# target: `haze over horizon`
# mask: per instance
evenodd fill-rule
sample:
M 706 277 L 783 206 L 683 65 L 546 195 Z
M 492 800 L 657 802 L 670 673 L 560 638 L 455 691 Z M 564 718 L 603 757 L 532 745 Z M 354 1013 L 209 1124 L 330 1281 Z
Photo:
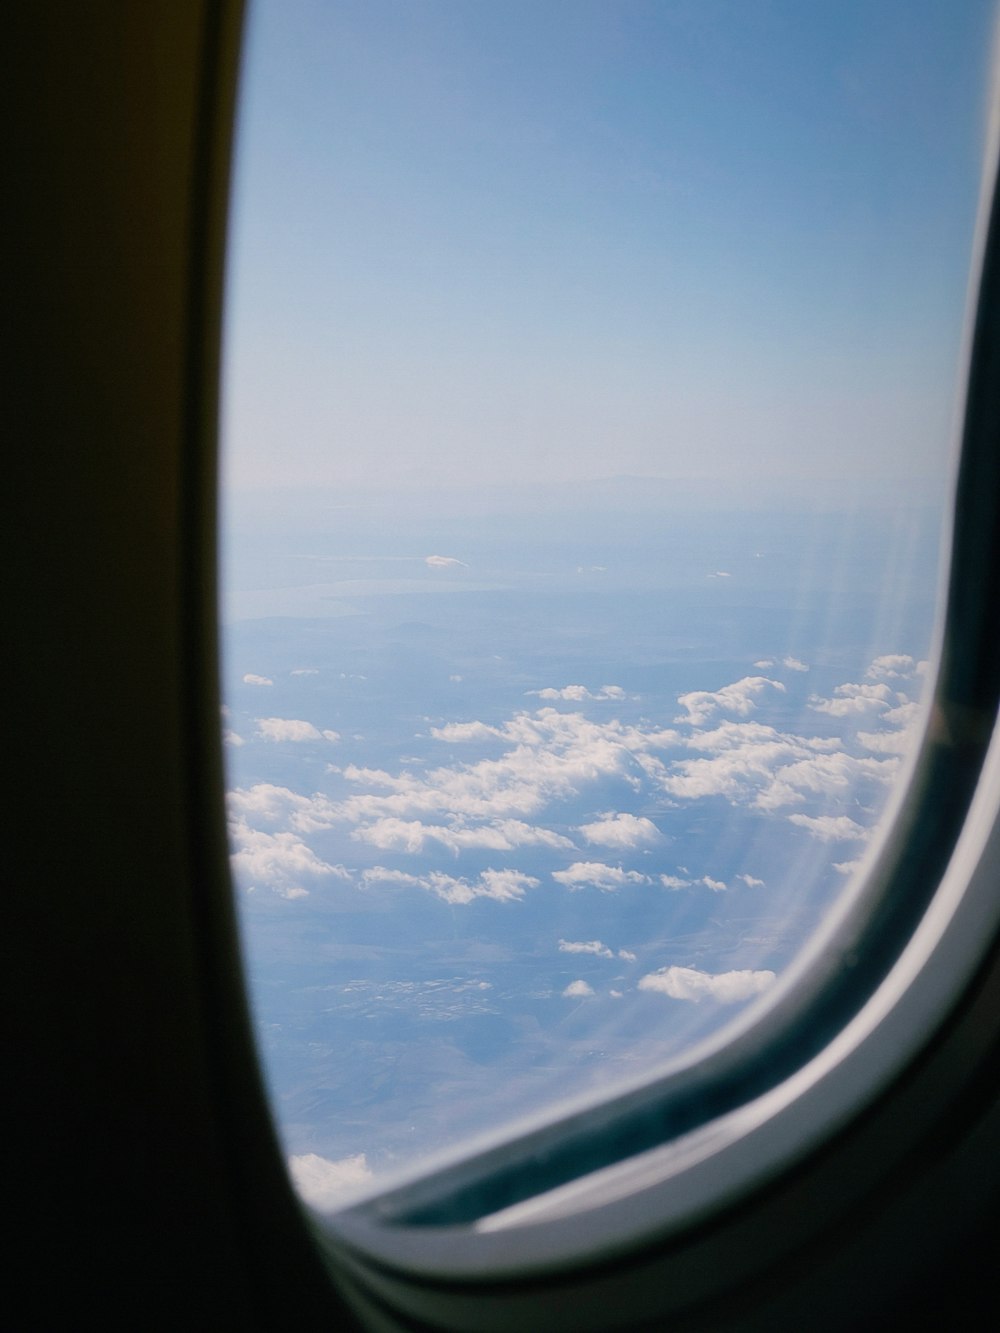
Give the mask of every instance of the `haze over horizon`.
M 992 14 L 988 0 L 964 4 L 758 4 L 538 3 L 261 2 L 251 7 L 237 149 L 226 332 L 224 459 L 228 486 L 463 485 L 552 482 L 624 472 L 722 484 L 736 475 L 747 492 L 770 485 L 907 484 L 934 495 L 952 437 L 971 236 L 984 151 Z

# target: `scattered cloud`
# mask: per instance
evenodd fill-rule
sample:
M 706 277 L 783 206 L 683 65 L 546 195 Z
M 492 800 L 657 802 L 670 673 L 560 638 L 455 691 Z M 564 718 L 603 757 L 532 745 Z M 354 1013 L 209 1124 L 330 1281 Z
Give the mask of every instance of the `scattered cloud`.
M 834 870 L 845 876 L 851 875 L 859 868 L 862 863 L 861 858 L 852 860 L 834 863 Z
M 775 972 L 768 970 L 740 970 L 714 974 L 687 967 L 669 966 L 642 977 L 638 984 L 640 990 L 661 993 L 673 999 L 696 1002 L 708 999 L 721 1003 L 733 1003 L 745 1001 L 767 990 L 775 981 Z
M 846 683 L 836 687 L 832 698 L 824 698 L 814 695 L 809 700 L 810 707 L 817 711 L 836 717 L 849 717 L 856 714 L 866 714 L 888 708 L 896 698 L 884 681 L 876 684 L 864 684 Z
M 425 558 L 425 563 L 430 569 L 461 568 L 469 568 L 466 563 L 454 557 L 443 556 L 439 555 L 430 555 Z
M 807 829 L 813 836 L 825 842 L 844 840 L 862 840 L 868 836 L 868 830 L 847 816 L 834 816 L 830 815 L 810 816 L 798 813 L 787 816 L 790 822 Z
M 658 877 L 663 886 L 669 889 L 681 889 L 691 887 L 692 883 L 690 879 L 683 878 L 672 875 L 662 874 Z
M 299 668 L 291 670 L 290 675 L 297 677 L 311 676 L 320 674 L 317 668 Z
M 497 728 L 479 721 L 460 723 L 449 723 L 442 727 L 431 727 L 431 737 L 451 743 L 461 743 L 483 741 L 501 736 L 502 732 Z
M 574 889 L 586 885 L 596 887 L 605 891 L 614 891 L 628 884 L 643 884 L 651 882 L 648 877 L 638 872 L 624 870 L 620 865 L 616 866 L 593 862 L 575 862 L 566 870 L 552 872 L 552 879 Z
M 920 703 L 906 700 L 900 703 L 895 707 L 881 715 L 880 721 L 891 726 L 906 727 L 913 725 L 923 713 Z M 903 696 L 896 696 L 902 700 Z
M 223 744 L 235 747 L 239 747 L 245 744 L 244 738 L 236 732 L 230 729 L 224 731 L 222 736 Z
M 270 888 L 281 897 L 292 899 L 307 897 L 309 892 L 302 884 L 302 879 L 332 876 L 344 879 L 351 878 L 343 866 L 328 864 L 321 859 L 294 833 L 286 831 L 272 833 L 250 828 L 241 818 L 230 821 L 229 832 L 232 851 L 231 860 L 234 874 L 243 887 L 251 890 L 263 885 Z
M 635 953 L 625 949 L 619 949 L 617 955 L 619 959 L 628 962 L 633 962 L 637 961 L 637 956 Z
M 783 816 L 822 842 L 862 841 L 880 793 L 896 774 L 918 706 L 886 681 L 916 668 L 911 658 L 893 654 L 876 660 L 860 680 L 810 698 L 813 712 L 842 721 L 841 734 L 797 734 L 752 719 L 750 715 L 769 697 L 779 697 L 786 687 L 767 675 L 748 676 L 716 690 L 680 694 L 681 726 L 663 728 L 643 719 L 631 722 L 542 706 L 493 723 L 474 719 L 429 727 L 430 737 L 449 746 L 481 747 L 467 762 L 456 759 L 430 768 L 420 753 L 401 761 L 398 770 L 327 764 L 335 795 L 306 795 L 266 782 L 232 792 L 228 801 L 237 836 L 234 847 L 241 878 L 268 885 L 287 896 L 304 895 L 310 876 L 344 873 L 306 846 L 308 834 L 339 826 L 359 843 L 400 855 L 490 856 L 495 866 L 452 876 L 403 862 L 405 869 L 380 866 L 363 871 L 360 881 L 408 884 L 457 904 L 485 896 L 503 902 L 519 899 L 540 881 L 501 863 L 522 848 L 576 851 L 563 811 L 548 818 L 557 828 L 541 823 L 545 810 L 581 800 L 587 791 L 615 792 L 616 806 L 578 826 L 581 843 L 617 854 L 614 862 L 580 859 L 551 872 L 553 881 L 571 889 L 588 886 L 608 892 L 657 882 L 667 889 L 726 890 L 727 882 L 683 868 L 653 876 L 628 867 L 623 854 L 656 845 L 663 837 L 653 819 L 629 812 L 630 797 L 661 809 L 713 797 L 767 816 Z M 269 741 L 317 741 L 337 738 L 302 719 L 258 718 L 258 736 Z M 536 693 L 571 702 L 625 700 L 623 687 L 571 685 Z M 760 888 L 762 881 L 743 871 L 730 882 Z M 785 658 L 786 669 L 801 670 L 799 659 Z
M 378 866 L 364 871 L 361 879 L 366 883 L 392 883 L 421 888 L 452 904 L 464 905 L 478 898 L 487 898 L 499 901 L 514 901 L 523 898 L 526 889 L 536 887 L 539 882 L 536 878 L 515 870 L 491 868 L 483 871 L 476 880 L 472 881 L 435 872 L 418 875 Z
M 583 942 L 577 942 L 560 939 L 558 946 L 560 952 L 575 954 L 588 954 L 609 959 L 614 957 L 613 951 L 598 940 Z
M 624 724 L 616 719 L 598 724 L 578 712 L 564 713 L 547 706 L 532 714 L 519 713 L 494 730 L 507 747 L 501 757 L 435 768 L 420 774 L 404 771 L 397 776 L 382 770 L 347 765 L 342 772 L 347 781 L 370 790 L 349 796 L 338 805 L 343 818 L 355 823 L 369 823 L 382 817 L 417 817 L 430 815 L 464 821 L 533 817 L 552 802 L 569 799 L 593 783 L 612 778 L 624 779 L 635 791 L 663 765 L 651 752 L 676 743 L 678 733 Z M 461 734 L 442 728 L 449 738 Z
M 670 796 L 688 800 L 716 796 L 769 813 L 812 799 L 843 799 L 862 782 L 883 784 L 892 779 L 899 762 L 894 758 L 854 757 L 845 751 L 838 737 L 805 737 L 782 732 L 757 722 L 725 722 L 710 731 L 698 731 L 687 740 L 687 747 L 705 756 L 676 760 L 659 777 L 659 784 Z
M 270 718 L 256 718 L 257 735 L 268 742 L 303 742 L 323 740 L 334 742 L 341 738 L 338 732 L 330 730 L 320 730 L 307 721 L 296 719 Z
M 273 680 L 267 677 L 251 673 L 247 673 L 242 677 L 243 683 L 258 686 L 273 686 Z
M 628 849 L 662 842 L 662 836 L 654 823 L 647 818 L 625 813 L 608 812 L 597 821 L 580 826 L 579 830 L 587 842 L 617 849 Z
M 790 670 L 800 672 L 808 672 L 809 666 L 793 656 L 785 656 L 779 664 Z M 774 658 L 767 658 L 753 662 L 754 667 L 761 670 L 772 669 L 778 664 Z
M 666 874 L 662 874 L 658 877 L 660 882 L 666 889 L 677 890 L 702 886 L 706 887 L 715 892 L 723 892 L 729 887 L 724 881 L 718 880 L 707 875 L 697 878 L 683 877 Z
M 563 997 L 570 998 L 586 998 L 594 995 L 594 990 L 586 981 L 579 979 L 572 982 L 566 987 L 562 993 Z
M 371 824 L 356 828 L 350 836 L 383 850 L 396 850 L 412 853 L 421 853 L 434 841 L 457 855 L 460 851 L 477 848 L 489 850 L 504 851 L 528 845 L 545 846 L 555 849 L 573 848 L 574 844 L 566 837 L 548 829 L 513 819 L 501 820 L 486 824 L 467 825 L 459 823 L 448 825 L 426 824 L 416 820 L 408 821 L 393 817 L 384 817 Z
M 857 737 L 858 742 L 867 749 L 877 753 L 896 755 L 902 755 L 908 752 L 912 747 L 914 740 L 912 733 L 908 730 L 878 732 L 858 732 Z
M 678 702 L 687 712 L 676 717 L 674 721 L 699 726 L 718 711 L 735 713 L 740 716 L 747 716 L 756 706 L 755 699 L 769 688 L 785 693 L 785 684 L 766 677 L 756 676 L 744 678 L 717 691 L 694 691 L 678 696 Z
M 340 1204 L 344 1198 L 369 1181 L 373 1174 L 367 1163 L 366 1154 L 360 1153 L 333 1161 L 312 1152 L 288 1157 L 289 1171 L 297 1191 L 305 1203 L 320 1212 L 327 1211 Z
M 302 833 L 315 832 L 332 826 L 338 819 L 337 806 L 327 798 L 318 793 L 308 797 L 274 784 L 262 783 L 249 788 L 237 788 L 227 793 L 227 804 L 231 817 L 249 822 L 273 825 L 286 824 L 290 830 Z
M 621 700 L 625 698 L 625 692 L 622 687 L 615 685 L 605 685 L 595 692 L 591 692 L 587 687 L 577 684 L 572 684 L 561 688 L 549 687 L 538 690 L 527 691 L 527 695 L 534 695 L 546 700 L 560 700 L 577 702 L 590 701 Z
M 875 658 L 867 669 L 865 674 L 868 679 L 883 680 L 911 677 L 916 673 L 918 665 L 911 656 L 899 654 L 888 654 Z

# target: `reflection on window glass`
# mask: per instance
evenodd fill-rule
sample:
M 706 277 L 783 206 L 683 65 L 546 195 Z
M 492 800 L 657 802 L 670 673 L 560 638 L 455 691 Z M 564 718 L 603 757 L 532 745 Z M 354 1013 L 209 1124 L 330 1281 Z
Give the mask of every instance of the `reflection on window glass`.
M 318 1207 L 486 1130 L 651 1076 L 770 988 L 853 880 L 918 729 L 936 618 L 965 296 L 980 170 L 991 17 L 988 3 L 645 3 L 257 2 L 251 13 L 238 154 L 227 331 L 224 540 L 225 724 L 233 861 L 259 1044 L 294 1179 Z

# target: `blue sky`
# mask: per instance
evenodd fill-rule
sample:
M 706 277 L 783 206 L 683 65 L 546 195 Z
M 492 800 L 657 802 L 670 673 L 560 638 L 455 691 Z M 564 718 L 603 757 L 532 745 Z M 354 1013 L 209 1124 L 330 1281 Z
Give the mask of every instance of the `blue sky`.
M 228 477 L 232 486 L 532 483 L 626 473 L 770 487 L 840 477 L 864 487 L 940 481 L 951 428 L 969 252 L 983 146 L 993 6 L 985 0 L 902 2 L 505 3 L 255 2 L 250 14 L 231 251 L 225 429 Z

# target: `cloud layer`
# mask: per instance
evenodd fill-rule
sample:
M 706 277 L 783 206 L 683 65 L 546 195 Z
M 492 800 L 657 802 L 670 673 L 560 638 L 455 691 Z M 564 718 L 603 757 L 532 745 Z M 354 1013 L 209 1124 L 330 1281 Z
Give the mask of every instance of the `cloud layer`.
M 816 717 L 818 730 L 787 730 L 754 716 L 767 702 L 781 701 L 786 685 L 768 676 L 745 676 L 716 690 L 683 692 L 676 699 L 683 710 L 670 726 L 587 711 L 585 703 L 628 702 L 622 687 L 551 686 L 536 693 L 559 701 L 494 722 L 466 718 L 429 727 L 430 740 L 455 756 L 443 763 L 414 762 L 395 771 L 351 763 L 328 767 L 336 794 L 304 794 L 276 784 L 258 783 L 229 794 L 236 872 L 248 884 L 269 885 L 283 897 L 302 897 L 320 877 L 349 877 L 360 886 L 377 882 L 421 889 L 452 904 L 518 900 L 546 878 L 559 888 L 610 893 L 654 889 L 724 892 L 731 887 L 760 888 L 764 883 L 746 868 L 726 879 L 707 867 L 696 873 L 641 861 L 669 843 L 663 828 L 678 807 L 718 800 L 764 818 L 780 818 L 820 843 L 838 844 L 844 851 L 865 840 L 917 722 L 917 704 L 901 687 L 918 678 L 922 666 L 903 654 L 876 657 L 861 680 L 836 685 L 828 695 L 810 694 L 801 721 Z M 338 733 L 298 718 L 257 717 L 255 741 L 304 745 L 339 741 Z M 308 840 L 329 829 L 355 846 L 396 859 L 350 872 L 317 854 Z M 580 821 L 567 816 L 594 792 L 618 791 L 619 803 Z M 451 874 L 432 862 L 444 855 L 461 861 L 462 873 Z M 797 673 L 805 664 L 786 658 L 784 666 Z M 465 863 L 479 857 L 479 866 L 470 872 Z

